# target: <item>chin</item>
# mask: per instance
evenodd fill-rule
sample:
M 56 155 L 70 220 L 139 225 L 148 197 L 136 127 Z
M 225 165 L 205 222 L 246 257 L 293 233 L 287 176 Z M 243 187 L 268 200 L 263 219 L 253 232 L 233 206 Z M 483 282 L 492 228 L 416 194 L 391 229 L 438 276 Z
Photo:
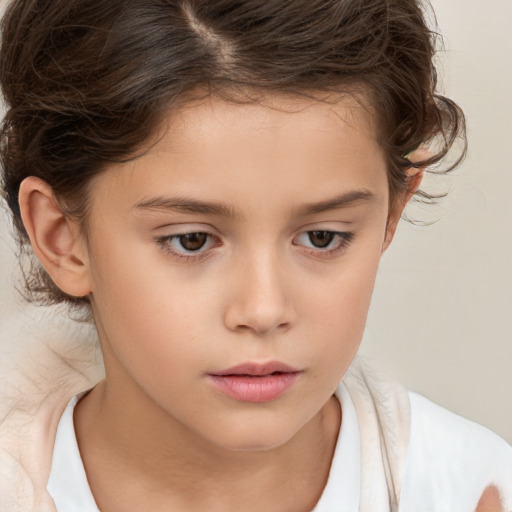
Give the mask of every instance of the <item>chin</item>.
M 297 430 L 292 430 L 288 425 L 288 429 L 284 429 L 281 425 L 266 426 L 258 425 L 253 425 L 249 428 L 239 428 L 225 429 L 217 439 L 211 441 L 219 447 L 227 451 L 240 452 L 262 452 L 276 449 L 286 444 L 293 437 Z

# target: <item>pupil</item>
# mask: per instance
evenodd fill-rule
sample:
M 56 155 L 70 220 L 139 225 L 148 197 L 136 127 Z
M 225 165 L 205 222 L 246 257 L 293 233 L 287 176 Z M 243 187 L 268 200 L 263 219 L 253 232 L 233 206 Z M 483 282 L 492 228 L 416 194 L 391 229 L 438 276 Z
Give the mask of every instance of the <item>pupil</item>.
M 309 235 L 310 242 L 316 247 L 321 248 L 325 248 L 331 243 L 334 238 L 334 233 L 327 231 L 311 231 Z
M 185 250 L 192 251 L 196 251 L 202 248 L 205 244 L 208 236 L 204 233 L 191 233 L 184 235 L 180 236 L 180 243 Z

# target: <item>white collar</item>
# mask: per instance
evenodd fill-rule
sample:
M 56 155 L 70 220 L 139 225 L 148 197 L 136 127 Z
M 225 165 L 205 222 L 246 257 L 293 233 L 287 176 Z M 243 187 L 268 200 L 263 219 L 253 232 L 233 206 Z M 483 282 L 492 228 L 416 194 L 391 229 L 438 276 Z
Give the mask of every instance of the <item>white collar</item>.
M 47 489 L 54 501 L 58 511 L 73 512 L 99 512 L 88 483 L 87 478 L 79 450 L 74 427 L 73 417 L 74 407 L 79 400 L 87 391 L 74 396 L 69 402 L 61 417 L 57 430 L 52 460 L 52 464 Z
M 361 456 L 359 427 L 353 402 L 345 386 L 342 382 L 337 389 L 335 395 L 342 407 L 342 421 L 329 474 L 328 482 L 313 512 L 355 512 L 359 511 L 361 477 Z M 62 416 L 58 426 L 53 454 L 51 471 L 47 489 L 54 500 L 58 511 L 75 512 L 99 512 L 88 483 L 86 474 L 78 447 L 73 420 L 74 406 L 87 391 L 76 395 L 70 400 Z
M 361 458 L 360 435 L 358 421 L 354 405 L 345 385 L 341 382 L 334 394 L 341 404 L 342 412 L 342 421 L 327 483 L 322 495 L 313 512 L 358 512 L 360 503 L 361 475 Z

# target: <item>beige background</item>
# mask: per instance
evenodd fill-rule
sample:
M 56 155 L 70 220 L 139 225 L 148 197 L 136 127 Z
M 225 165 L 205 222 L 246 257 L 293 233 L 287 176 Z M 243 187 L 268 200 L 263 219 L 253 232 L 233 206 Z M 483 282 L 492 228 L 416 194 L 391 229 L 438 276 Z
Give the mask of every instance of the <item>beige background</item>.
M 446 94 L 454 98 L 467 111 L 470 149 L 466 162 L 452 177 L 435 180 L 429 188 L 449 190 L 449 196 L 438 207 L 425 209 L 411 208 L 410 215 L 423 219 L 439 218 L 436 224 L 426 227 L 416 227 L 402 223 L 396 239 L 382 263 L 362 349 L 389 367 L 410 388 L 426 395 L 440 404 L 490 427 L 512 442 L 512 171 L 510 152 L 512 141 L 512 36 L 509 28 L 512 17 L 512 2 L 508 0 L 434 0 L 434 5 L 447 50 L 441 57 L 445 75 L 443 82 Z
M 362 350 L 385 366 L 411 389 L 419 391 L 442 405 L 492 428 L 512 443 L 512 271 L 512 167 L 509 148 L 512 143 L 512 38 L 509 25 L 512 18 L 512 1 L 506 0 L 434 0 L 434 5 L 446 48 L 441 57 L 444 90 L 465 108 L 469 122 L 470 152 L 466 163 L 453 176 L 429 181 L 428 189 L 449 190 L 449 196 L 438 208 L 410 208 L 410 216 L 428 221 L 439 219 L 433 226 L 418 227 L 403 223 L 392 246 L 383 259 Z M 0 373 L 8 366 L 6 354 L 44 342 L 54 343 L 59 336 L 80 338 L 87 335 L 87 329 L 77 327 L 52 311 L 36 310 L 21 303 L 13 290 L 17 275 L 13 248 L 4 211 L 0 211 Z

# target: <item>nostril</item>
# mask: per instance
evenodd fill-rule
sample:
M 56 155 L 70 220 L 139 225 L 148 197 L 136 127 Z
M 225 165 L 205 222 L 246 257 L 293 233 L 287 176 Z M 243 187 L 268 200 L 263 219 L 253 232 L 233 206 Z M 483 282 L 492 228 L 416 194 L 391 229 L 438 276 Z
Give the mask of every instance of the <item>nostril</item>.
M 256 293 L 250 294 L 247 292 L 244 296 L 235 297 L 227 306 L 224 313 L 224 324 L 231 330 L 235 330 L 242 334 L 251 331 L 259 335 L 264 335 L 278 332 L 283 333 L 287 331 L 291 326 L 295 317 L 293 309 L 289 303 L 284 301 L 282 297 L 278 300 L 267 294 L 263 295 Z

